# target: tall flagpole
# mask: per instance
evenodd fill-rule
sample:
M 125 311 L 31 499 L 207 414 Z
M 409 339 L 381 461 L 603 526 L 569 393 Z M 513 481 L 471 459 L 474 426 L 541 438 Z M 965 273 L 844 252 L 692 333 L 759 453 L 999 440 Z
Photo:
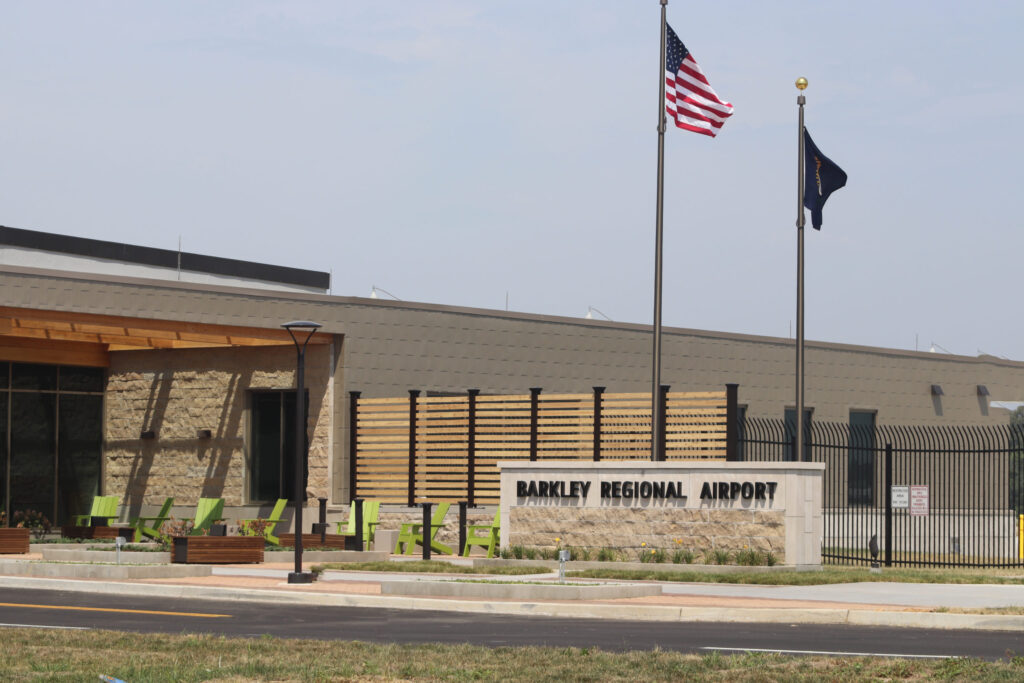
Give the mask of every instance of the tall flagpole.
M 804 206 L 805 161 L 804 140 L 804 112 L 805 98 L 802 91 L 807 87 L 807 80 L 802 77 L 797 79 L 796 86 L 800 92 L 797 99 L 799 110 L 798 143 L 798 213 L 796 225 L 798 232 L 797 275 L 797 299 L 796 374 L 796 427 L 794 460 L 801 461 L 805 459 L 804 450 L 804 275 L 804 227 L 805 223 Z
M 651 445 L 652 461 L 662 461 L 665 455 L 661 452 L 661 422 L 658 418 L 660 412 L 661 394 L 660 390 L 661 380 L 662 274 L 663 218 L 664 156 L 664 137 L 666 129 L 665 99 L 666 81 L 665 69 L 666 61 L 666 52 L 667 0 L 660 0 L 661 8 L 661 33 L 660 42 L 658 124 L 658 158 L 656 220 L 653 342 L 652 412 L 651 417 Z

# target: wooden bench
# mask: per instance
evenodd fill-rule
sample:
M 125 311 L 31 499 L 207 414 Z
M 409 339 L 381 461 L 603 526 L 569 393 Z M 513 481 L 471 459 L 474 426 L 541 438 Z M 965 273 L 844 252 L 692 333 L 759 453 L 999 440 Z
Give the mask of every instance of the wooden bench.
M 26 528 L 0 528 L 0 554 L 25 554 L 30 552 L 30 531 Z
M 355 549 L 355 536 L 350 536 L 335 534 L 327 534 L 322 542 L 320 534 L 302 533 L 302 539 L 303 549 L 316 548 L 351 549 Z M 285 547 L 294 547 L 295 543 L 295 533 L 283 533 L 279 535 L 280 546 Z
M 260 537 L 232 536 L 189 536 L 173 538 L 172 563 L 223 564 L 250 563 L 260 563 L 264 561 L 264 539 Z

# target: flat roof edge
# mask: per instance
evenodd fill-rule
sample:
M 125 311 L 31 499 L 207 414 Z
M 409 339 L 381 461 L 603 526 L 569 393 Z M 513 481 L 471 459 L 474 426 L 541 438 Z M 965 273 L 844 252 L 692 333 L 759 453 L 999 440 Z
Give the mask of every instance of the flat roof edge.
M 455 306 L 444 304 L 386 300 L 364 297 L 250 288 L 235 286 L 195 283 L 112 275 L 105 275 L 0 264 L 0 274 L 18 275 L 169 289 L 219 293 L 262 299 L 327 304 L 333 303 L 371 308 L 405 308 L 410 310 L 502 319 L 585 326 L 651 334 L 650 324 L 617 322 L 552 315 Z M 931 359 L 967 363 L 982 363 L 1020 367 L 1024 362 L 990 356 L 966 356 L 832 342 L 807 340 L 807 348 L 913 358 L 923 360 Z M 702 330 L 669 326 L 662 329 L 663 333 L 729 341 L 791 346 L 795 343 L 794 339 L 732 332 Z
M 5 226 L 0 226 L 0 245 L 15 247 L 165 268 L 176 269 L 180 266 L 182 270 L 217 275 L 316 288 L 326 290 L 330 288 L 330 274 L 323 272 L 164 249 L 125 244 L 116 242 L 56 234 Z

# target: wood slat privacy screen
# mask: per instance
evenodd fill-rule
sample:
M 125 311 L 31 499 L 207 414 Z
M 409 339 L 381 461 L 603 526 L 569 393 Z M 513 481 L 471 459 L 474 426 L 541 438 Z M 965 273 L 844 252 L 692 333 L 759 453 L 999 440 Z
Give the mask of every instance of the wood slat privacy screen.
M 472 504 L 496 504 L 499 500 L 499 462 L 530 460 L 647 460 L 651 453 L 651 398 L 649 393 L 607 393 L 596 387 L 593 394 L 542 394 L 538 388 L 521 395 L 479 395 L 475 390 L 459 396 L 421 397 L 417 390 L 402 398 L 360 398 L 357 392 L 351 394 L 352 408 L 353 497 L 411 505 L 421 502 L 468 501 Z M 665 459 L 727 459 L 727 397 L 735 405 L 735 384 L 728 391 L 664 393 Z

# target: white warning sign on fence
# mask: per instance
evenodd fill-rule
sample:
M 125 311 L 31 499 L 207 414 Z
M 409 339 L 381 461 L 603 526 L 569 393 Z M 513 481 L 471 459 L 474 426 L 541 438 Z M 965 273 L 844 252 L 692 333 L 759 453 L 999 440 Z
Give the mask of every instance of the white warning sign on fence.
M 910 502 L 909 486 L 905 485 L 891 485 L 891 507 L 894 509 L 905 509 L 909 508 Z
M 929 489 L 928 485 L 910 485 L 910 516 L 927 516 L 929 513 Z

